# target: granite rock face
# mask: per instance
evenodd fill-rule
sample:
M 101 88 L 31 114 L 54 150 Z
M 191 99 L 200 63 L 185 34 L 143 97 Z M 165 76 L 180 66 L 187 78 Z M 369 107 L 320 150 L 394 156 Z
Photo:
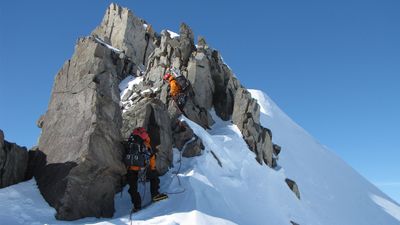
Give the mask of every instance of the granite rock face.
M 264 162 L 269 166 L 272 167 L 273 163 L 272 161 L 273 155 L 272 138 L 268 129 L 261 126 L 259 121 L 260 115 L 260 110 L 259 106 L 256 101 L 252 98 L 250 93 L 244 88 L 239 88 L 236 93 L 235 98 L 235 103 L 233 113 L 233 121 L 238 127 L 241 131 L 244 139 L 248 145 L 251 150 L 255 152 L 257 161 L 261 164 Z
M 7 142 L 9 141 L 4 140 L 4 134 L 2 130 L 0 130 L 0 188 L 8 187 L 8 186 L 24 181 L 28 162 L 28 152 L 26 148 L 16 145 L 18 144 Z
M 135 16 L 131 10 L 122 7 L 114 3 L 112 3 L 108 8 L 102 21 L 99 27 L 96 28 L 92 33 L 92 35 L 96 36 L 105 41 L 112 46 L 120 50 L 127 58 L 132 60 L 133 64 L 131 69 L 128 69 L 128 72 L 135 73 L 140 65 L 146 65 L 148 56 L 154 51 L 154 43 L 156 39 L 156 34 L 152 28 L 143 20 Z
M 211 75 L 210 67 L 210 63 L 206 55 L 202 52 L 195 52 L 193 57 L 190 58 L 188 68 L 188 78 L 192 85 L 195 93 L 194 100 L 200 107 L 210 111 L 213 105 L 213 94 L 215 89 L 213 81 Z
M 57 211 L 56 218 L 66 220 L 72 220 L 90 216 L 101 217 L 111 217 L 114 212 L 114 195 L 119 188 L 118 183 L 125 171 L 122 161 L 122 150 L 120 129 L 122 125 L 122 119 L 119 104 L 119 95 L 118 84 L 123 76 L 123 68 L 124 64 L 115 52 L 93 40 L 93 38 L 83 38 L 78 40 L 72 59 L 67 61 L 56 77 L 48 109 L 42 120 L 42 132 L 39 142 L 39 151 L 43 153 L 46 163 L 40 174 L 36 177 L 40 191 L 51 206 L 55 207 Z

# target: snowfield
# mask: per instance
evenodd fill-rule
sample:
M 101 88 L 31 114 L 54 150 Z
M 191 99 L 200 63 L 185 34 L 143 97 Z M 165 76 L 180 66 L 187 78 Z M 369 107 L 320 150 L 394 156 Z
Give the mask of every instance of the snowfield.
M 205 130 L 183 116 L 181 120 L 186 121 L 202 140 L 206 148 L 201 156 L 193 158 L 182 158 L 178 150 L 174 148 L 174 167 L 165 175 L 161 177 L 161 191 L 169 194 L 169 199 L 153 204 L 132 216 L 132 224 L 162 224 L 166 225 L 185 224 L 189 225 L 198 224 L 210 225 L 208 224 L 289 225 L 291 220 L 301 225 L 400 225 L 400 206 L 351 168 L 338 157 L 319 143 L 285 114 L 279 108 L 268 96 L 260 91 L 251 90 L 252 96 L 258 100 L 261 108 L 261 119 L 263 126 L 270 128 L 273 134 L 273 141 L 282 147 L 277 169 L 272 169 L 256 162 L 254 153 L 249 150 L 237 127 L 214 116 L 216 123 L 210 130 Z M 55 210 L 48 205 L 41 196 L 33 180 L 0 190 L 0 224 L 131 224 L 130 217 L 131 201 L 126 187 L 121 195 L 117 194 L 115 198 L 116 213 L 112 219 L 88 218 L 71 222 L 56 221 L 54 217 Z M 285 183 L 286 177 L 296 181 L 300 189 L 301 200 L 298 199 Z M 150 201 L 149 183 L 146 188 L 142 183 L 139 189 L 145 203 Z M 134 84 L 127 82 L 122 86 L 127 87 Z M 216 158 L 220 159 L 221 167 Z

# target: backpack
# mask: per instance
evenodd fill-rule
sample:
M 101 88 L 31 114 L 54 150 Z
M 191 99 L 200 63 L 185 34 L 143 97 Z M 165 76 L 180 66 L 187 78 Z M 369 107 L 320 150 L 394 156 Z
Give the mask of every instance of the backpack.
M 185 92 L 188 88 L 190 85 L 190 83 L 186 77 L 182 75 L 180 76 L 175 77 L 176 82 L 177 82 L 180 87 L 182 92 Z
M 142 139 L 138 135 L 134 135 L 132 134 L 129 138 L 126 149 L 126 154 L 124 158 L 124 162 L 127 167 L 133 166 L 144 167 L 146 166 L 147 162 L 148 155 L 146 146 L 144 144 Z
M 177 104 L 180 109 L 184 109 L 183 108 L 185 105 L 187 100 L 187 96 L 185 94 L 181 93 L 176 97 L 176 100 L 175 100 Z
M 188 87 L 190 86 L 190 82 L 186 79 L 186 77 L 182 75 L 179 69 L 174 67 L 171 67 L 170 69 L 172 74 L 174 75 L 175 79 L 180 87 L 182 92 L 185 92 Z

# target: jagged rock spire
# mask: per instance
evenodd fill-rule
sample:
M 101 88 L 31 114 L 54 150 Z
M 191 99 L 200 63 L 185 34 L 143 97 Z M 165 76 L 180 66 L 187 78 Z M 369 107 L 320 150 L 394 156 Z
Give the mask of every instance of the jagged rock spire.
M 120 188 L 121 177 L 126 172 L 121 159 L 123 149 L 121 142 L 134 127 L 143 126 L 148 129 L 154 145 L 159 148 L 157 160 L 157 169 L 162 174 L 167 172 L 172 160 L 172 147 L 182 146 L 176 138 L 181 129 L 176 129 L 177 119 L 182 112 L 176 108 L 176 104 L 168 96 L 168 85 L 161 79 L 171 66 L 179 69 L 192 85 L 186 105 L 182 110 L 187 117 L 205 128 L 210 128 L 214 122 L 210 113 L 212 109 L 224 120 L 232 120 L 239 128 L 251 150 L 255 152 L 259 163 L 272 164 L 272 145 L 270 132 L 260 125 L 257 103 L 240 84 L 229 67 L 225 64 L 217 51 L 205 46 L 201 39 L 199 49 L 195 48 L 193 31 L 185 23 L 181 24 L 179 36 L 172 38 L 166 30 L 159 35 L 152 30 L 151 26 L 127 9 L 111 3 L 100 25 L 93 31 L 91 36 L 78 40 L 74 55 L 64 65 L 56 77 L 47 113 L 39 120 L 42 131 L 37 152 L 43 156 L 43 165 L 35 174 L 41 192 L 50 205 L 57 209 L 57 219 L 72 220 L 90 216 L 101 217 L 112 217 L 114 210 L 114 195 Z M 121 110 L 118 83 L 129 74 L 140 75 L 144 74 L 143 82 L 133 87 L 122 99 L 125 114 Z M 184 155 L 193 156 L 201 153 L 202 145 L 198 139 Z

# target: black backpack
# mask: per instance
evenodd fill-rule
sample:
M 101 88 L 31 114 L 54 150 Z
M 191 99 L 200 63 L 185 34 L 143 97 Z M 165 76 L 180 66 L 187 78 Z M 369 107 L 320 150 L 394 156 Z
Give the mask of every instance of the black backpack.
M 180 87 L 182 92 L 185 92 L 188 88 L 190 85 L 190 83 L 188 79 L 186 79 L 186 77 L 182 75 L 181 75 L 177 77 L 175 77 L 175 79 Z
M 133 166 L 144 167 L 146 166 L 146 164 L 148 156 L 147 149 L 143 142 L 143 141 L 139 136 L 135 135 L 131 135 L 129 139 L 128 140 L 126 148 L 126 154 L 124 158 L 124 162 L 127 167 Z

